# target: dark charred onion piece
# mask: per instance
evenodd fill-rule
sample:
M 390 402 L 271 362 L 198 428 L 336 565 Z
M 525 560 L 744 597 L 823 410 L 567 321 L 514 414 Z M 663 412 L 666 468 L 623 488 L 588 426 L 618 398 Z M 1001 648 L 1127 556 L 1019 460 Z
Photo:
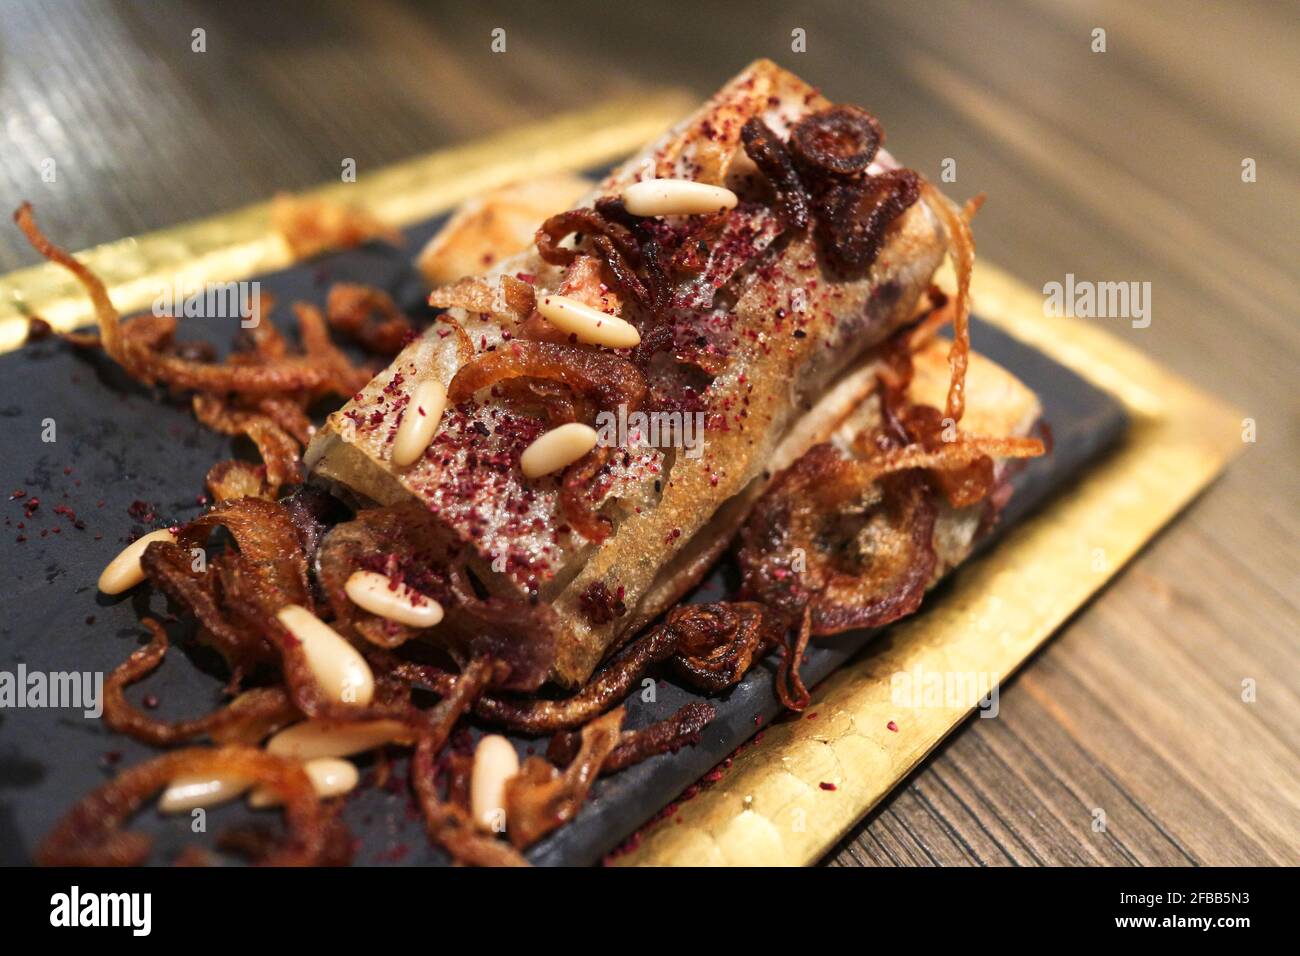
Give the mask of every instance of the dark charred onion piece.
M 812 698 L 803 682 L 799 671 L 811 634 L 812 606 L 805 606 L 801 623 L 792 642 L 787 644 L 786 651 L 779 666 L 776 683 L 777 692 L 783 704 L 788 710 L 799 712 L 805 709 Z
M 437 795 L 435 761 L 455 723 L 472 705 L 495 675 L 497 666 L 487 659 L 473 661 L 453 682 L 446 695 L 435 710 L 441 710 L 439 716 L 418 739 L 411 763 L 411 780 L 431 839 L 442 847 L 459 863 L 486 866 L 526 866 L 526 861 L 507 845 L 477 830 L 468 812 L 456 802 L 442 802 Z
M 611 448 L 598 446 L 581 459 L 566 468 L 561 481 L 560 502 L 562 513 L 571 526 L 586 539 L 597 544 L 602 543 L 612 531 L 612 521 L 599 513 L 592 506 L 600 496 L 599 489 L 592 487 L 592 483 L 605 471 L 611 456 Z
M 578 753 L 562 773 L 545 759 L 534 756 L 527 758 L 518 775 L 507 781 L 505 803 L 507 824 L 510 840 L 519 849 L 530 846 L 547 833 L 576 817 L 609 755 L 619 743 L 624 712 L 621 707 L 592 721 L 582 728 Z
M 651 666 L 666 659 L 675 650 L 679 633 L 665 624 L 656 627 L 619 652 L 597 675 L 575 694 L 562 700 L 522 699 L 484 695 L 475 703 L 474 714 L 486 722 L 531 735 L 541 735 L 579 727 L 606 711 L 625 698 L 635 684 L 643 678 Z M 412 666 L 405 671 L 412 679 L 424 684 L 440 694 L 449 693 L 452 677 L 435 669 Z
M 49 338 L 53 333 L 53 328 L 47 320 L 35 315 L 28 315 L 28 328 L 25 343 L 33 343 Z
M 606 266 L 615 288 L 628 295 L 644 307 L 651 308 L 653 304 L 650 290 L 637 273 L 628 258 L 613 240 L 604 235 L 593 236 L 592 243 Z
M 813 635 L 834 634 L 851 628 L 880 626 L 917 609 L 937 563 L 932 538 L 936 509 L 923 479 L 914 473 L 884 475 L 872 464 L 843 458 L 832 445 L 817 445 L 793 465 L 777 475 L 743 527 L 738 555 L 746 594 L 796 617 L 811 603 Z
M 331 286 L 326 305 L 326 317 L 330 327 L 358 344 L 367 351 L 378 355 L 395 356 L 416 333 L 413 324 L 385 291 L 374 287 L 342 282 Z
M 525 376 L 558 381 L 569 385 L 576 393 L 594 400 L 601 408 L 612 409 L 626 403 L 629 412 L 640 409 L 646 393 L 645 379 L 635 365 L 623 358 L 606 352 L 574 348 L 545 342 L 524 342 L 516 341 L 502 346 L 495 351 L 483 354 L 457 371 L 448 388 L 449 400 L 454 403 L 464 402 L 480 390 L 504 381 Z
M 777 215 L 782 225 L 800 232 L 808 227 L 810 220 L 808 195 L 785 145 L 762 119 L 753 116 L 741 129 L 741 138 L 745 152 L 767 179 L 775 194 Z
M 230 704 L 202 717 L 171 723 L 152 718 L 132 707 L 125 697 L 125 688 L 151 674 L 161 663 L 169 646 L 166 633 L 156 620 L 145 618 L 141 621 L 152 633 L 150 644 L 134 652 L 107 677 L 104 687 L 104 719 L 111 729 L 160 748 L 208 736 L 219 742 L 239 742 L 255 745 L 263 738 L 294 719 L 297 713 L 282 688 L 260 688 L 246 692 Z
M 716 710 L 711 703 L 695 701 L 683 705 L 673 716 L 636 731 L 623 731 L 618 744 L 601 765 L 601 775 L 615 773 L 657 755 L 678 750 L 685 746 L 698 742 L 700 731 L 716 718 Z M 547 757 L 559 766 L 567 766 L 577 754 L 581 738 L 577 732 L 569 731 L 554 735 L 547 751 Z
M 284 839 L 259 862 L 266 865 L 305 866 L 320 864 L 325 857 L 331 816 L 316 796 L 312 784 L 300 764 L 248 746 L 230 745 L 218 748 L 194 748 L 171 752 L 126 770 L 75 804 L 43 841 L 36 854 L 36 861 L 43 866 L 137 866 L 146 860 L 153 840 L 147 835 L 121 830 L 126 821 L 153 795 L 180 776 L 242 776 L 268 788 L 283 801 L 287 831 Z
M 877 119 L 860 108 L 848 105 L 838 105 L 808 115 L 794 126 L 790 135 L 790 149 L 800 169 L 813 178 L 824 178 L 827 174 L 838 177 L 852 177 L 866 171 L 883 140 L 883 132 Z
M 613 285 L 648 309 L 654 310 L 666 300 L 666 283 L 661 282 L 663 274 L 657 247 L 649 252 L 650 262 L 645 261 L 646 250 L 627 226 L 607 218 L 597 209 L 584 208 L 559 213 L 546 220 L 536 234 L 537 251 L 543 260 L 554 265 L 570 265 L 580 254 L 578 249 L 562 247 L 559 243 L 570 234 L 578 233 L 588 238 L 606 267 Z M 642 279 L 637 270 L 644 265 L 647 269 L 649 282 Z
M 869 269 L 879 254 L 888 226 L 918 200 L 920 193 L 920 179 L 914 171 L 907 169 L 886 171 L 880 175 L 835 184 L 818 197 L 818 225 L 824 253 L 833 266 L 844 272 L 857 273 Z
M 749 669 L 755 659 L 780 643 L 786 628 L 785 617 L 755 602 L 731 602 L 725 603 L 684 605 L 673 610 L 667 617 L 667 625 L 680 635 L 673 661 L 674 669 L 696 687 L 715 694 L 735 685 Z
M 449 751 L 445 758 L 448 779 L 446 795 L 447 802 L 467 812 L 471 810 L 471 790 L 474 759 L 472 754 Z

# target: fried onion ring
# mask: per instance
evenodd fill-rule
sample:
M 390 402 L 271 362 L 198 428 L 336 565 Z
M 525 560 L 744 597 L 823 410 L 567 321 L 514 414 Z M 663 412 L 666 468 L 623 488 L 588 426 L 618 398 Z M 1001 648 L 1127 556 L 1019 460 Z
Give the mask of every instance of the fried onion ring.
M 956 211 L 951 202 L 928 182 L 923 182 L 921 188 L 927 204 L 943 220 L 949 239 L 949 250 L 958 282 L 953 314 L 953 327 L 954 337 L 948 358 L 951 369 L 951 379 L 946 405 L 946 415 L 955 423 L 959 423 L 964 413 L 965 405 L 965 378 L 969 362 L 970 343 L 969 322 L 970 303 L 969 292 L 975 252 L 974 240 L 967 217 Z
M 478 831 L 468 813 L 454 798 L 449 802 L 440 801 L 437 793 L 435 760 L 456 720 L 470 707 L 493 677 L 495 666 L 489 659 L 480 659 L 473 662 L 459 675 L 439 706 L 444 709 L 440 720 L 419 738 L 411 763 L 411 780 L 430 838 L 450 854 L 455 861 L 477 866 L 527 866 L 526 861 L 506 844 Z
M 791 129 L 789 147 L 799 168 L 812 178 L 852 177 L 865 172 L 874 158 L 883 138 L 883 131 L 877 119 L 863 109 L 849 105 L 837 105 L 813 113 L 803 118 Z
M 123 323 L 102 281 L 80 261 L 48 240 L 35 224 L 30 203 L 24 203 L 15 214 L 14 219 L 34 249 L 48 260 L 69 270 L 86 291 L 92 301 L 104 350 L 135 379 L 151 385 L 161 382 L 179 389 L 218 393 L 232 391 L 250 394 L 284 393 L 318 389 L 330 379 L 328 370 L 318 367 L 306 356 L 256 364 L 216 364 L 195 361 L 160 351 L 175 327 L 175 320 L 168 317 L 145 316 Z M 151 331 L 149 335 L 129 334 L 132 328 Z M 137 325 L 143 319 L 160 320 Z
M 817 445 L 776 477 L 742 529 L 738 556 L 746 593 L 795 617 L 811 602 L 813 635 L 826 635 L 854 628 L 880 626 L 916 610 L 933 575 L 936 559 L 932 540 L 936 509 L 925 482 L 918 474 L 881 474 L 877 466 L 842 457 L 831 444 Z

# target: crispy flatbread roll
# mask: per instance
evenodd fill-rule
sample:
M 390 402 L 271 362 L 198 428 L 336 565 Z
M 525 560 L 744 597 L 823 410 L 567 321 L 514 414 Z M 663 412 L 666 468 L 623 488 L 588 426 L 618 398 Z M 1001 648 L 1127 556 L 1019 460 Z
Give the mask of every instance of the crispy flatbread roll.
M 722 88 L 705 106 L 609 175 L 579 206 L 586 207 L 648 177 L 686 179 L 733 188 L 741 202 L 701 247 L 700 280 L 679 282 L 669 310 L 672 342 L 640 367 L 655 411 L 677 416 L 676 447 L 618 441 L 583 494 L 609 531 L 599 541 L 578 531 L 563 502 L 562 473 L 526 478 L 518 464 L 523 450 L 546 429 L 546 420 L 495 385 L 449 403 L 426 454 L 405 468 L 391 463 L 394 438 L 417 384 L 429 378 L 450 386 L 459 371 L 487 357 L 504 361 L 540 340 L 564 343 L 531 308 L 536 299 L 555 292 L 645 326 L 639 304 L 609 285 L 586 244 L 568 266 L 545 261 L 534 246 L 507 258 L 439 301 L 462 303 L 418 340 L 327 422 L 306 453 L 314 477 L 357 503 L 423 502 L 488 593 L 549 602 L 562 622 L 552 680 L 570 687 L 584 682 L 600 661 L 649 620 L 679 600 L 723 551 L 773 472 L 832 434 L 867 401 L 877 383 L 870 352 L 913 317 L 948 244 L 942 219 L 923 197 L 891 221 L 870 267 L 849 276 L 827 264 L 814 231 L 782 229 L 767 186 L 740 141 L 744 122 L 757 116 L 782 140 L 802 118 L 831 106 L 816 90 L 768 61 L 757 61 Z M 597 406 L 619 438 L 627 438 L 610 395 L 622 394 L 606 379 Z M 1032 421 L 1038 405 L 1022 387 L 1005 414 Z M 593 613 L 594 596 L 617 596 L 618 614 Z M 578 352 L 631 359 L 627 351 L 577 345 Z M 868 169 L 873 176 L 897 167 L 882 150 Z M 947 381 L 943 359 L 916 380 L 919 389 L 931 373 Z M 702 443 L 687 441 L 694 423 L 702 422 Z

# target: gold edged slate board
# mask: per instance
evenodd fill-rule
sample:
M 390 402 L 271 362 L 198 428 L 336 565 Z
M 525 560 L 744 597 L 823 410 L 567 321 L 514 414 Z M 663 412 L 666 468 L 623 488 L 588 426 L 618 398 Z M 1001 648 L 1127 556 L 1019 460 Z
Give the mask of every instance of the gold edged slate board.
M 674 817 L 646 830 L 637 848 L 619 857 L 619 865 L 731 864 L 796 865 L 815 862 L 972 712 L 973 706 L 900 706 L 893 691 L 895 674 L 971 674 L 1004 681 L 1241 450 L 1241 414 L 1186 383 L 1105 331 L 1076 319 L 1045 317 L 1040 295 L 984 261 L 977 264 L 972 294 L 979 315 L 1120 399 L 1132 423 L 1121 445 L 1046 509 L 1011 529 L 993 550 L 965 565 L 923 616 L 892 625 L 889 638 L 834 673 L 814 693 L 815 721 L 776 722 L 738 755 L 716 784 L 680 806 Z M 690 98 L 671 92 L 566 115 L 413 160 L 310 193 L 359 205 L 400 226 L 426 219 L 481 191 L 520 178 L 551 172 L 588 169 L 631 152 L 687 111 Z M 145 307 L 161 284 L 236 280 L 286 267 L 292 260 L 285 242 L 270 227 L 269 204 L 262 203 L 200 221 L 99 246 L 82 256 L 109 284 L 114 301 L 125 313 Z M 23 343 L 29 315 L 38 314 L 62 331 L 91 322 L 87 300 L 63 270 L 42 264 L 0 277 L 0 354 Z

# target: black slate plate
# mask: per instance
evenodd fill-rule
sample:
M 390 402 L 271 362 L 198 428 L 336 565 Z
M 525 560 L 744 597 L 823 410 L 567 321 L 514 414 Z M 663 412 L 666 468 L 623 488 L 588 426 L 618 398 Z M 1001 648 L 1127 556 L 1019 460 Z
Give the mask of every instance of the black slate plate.
M 0 680 L 19 672 L 108 672 L 142 642 L 141 615 L 166 611 L 163 597 L 142 588 L 123 599 L 106 599 L 94 587 L 100 570 L 136 532 L 192 519 L 203 510 L 197 499 L 210 464 L 231 454 L 231 441 L 196 425 L 186 405 L 166 402 L 128 380 L 111 362 L 78 354 L 49 341 L 0 357 L 0 621 Z M 0 707 L 0 864 L 27 862 L 39 840 L 73 801 L 108 778 L 113 766 L 134 765 L 155 753 L 72 709 Z M 602 781 L 579 819 L 533 847 L 528 857 L 541 864 L 587 864 L 595 862 L 778 714 L 771 665 L 763 664 L 716 703 L 719 713 L 696 747 L 659 757 Z M 1064 486 L 1123 433 L 1126 417 L 1117 402 L 1052 361 L 977 319 L 972 334 L 978 350 L 1011 370 L 1040 396 L 1055 439 L 1054 453 L 1021 471 L 1001 528 L 1013 524 Z M 436 219 L 409 230 L 406 250 L 371 247 L 345 252 L 261 278 L 280 304 L 273 319 L 285 324 L 289 303 L 298 298 L 322 303 L 330 282 L 357 281 L 382 286 L 413 311 L 422 309 L 423 288 L 407 261 L 441 223 Z M 364 786 L 349 799 L 344 815 L 358 839 L 357 863 L 422 864 L 446 862 L 429 844 L 404 786 L 387 789 Z M 215 656 L 182 640 L 158 674 L 132 691 L 137 703 L 146 693 L 158 696 L 157 716 L 174 719 L 206 712 L 219 704 L 222 678 Z M 134 825 L 158 836 L 155 860 L 165 861 L 183 844 L 202 840 L 253 815 L 238 802 L 209 811 L 206 835 L 194 836 L 190 818 L 141 813 Z M 862 632 L 815 643 L 802 672 L 810 687 L 863 648 L 874 635 Z M 693 695 L 669 680 L 659 682 L 654 703 L 631 697 L 627 725 L 634 728 L 668 716 Z M 183 325 L 184 338 L 206 338 L 224 349 L 236 329 L 237 319 L 189 319 Z M 695 600 L 712 600 L 726 592 L 727 569 L 722 567 L 702 586 Z M 546 741 L 519 741 L 542 752 Z M 52 419 L 55 441 L 43 441 Z M 405 781 L 404 761 L 392 778 Z M 928 601 L 942 600 L 942 587 Z

